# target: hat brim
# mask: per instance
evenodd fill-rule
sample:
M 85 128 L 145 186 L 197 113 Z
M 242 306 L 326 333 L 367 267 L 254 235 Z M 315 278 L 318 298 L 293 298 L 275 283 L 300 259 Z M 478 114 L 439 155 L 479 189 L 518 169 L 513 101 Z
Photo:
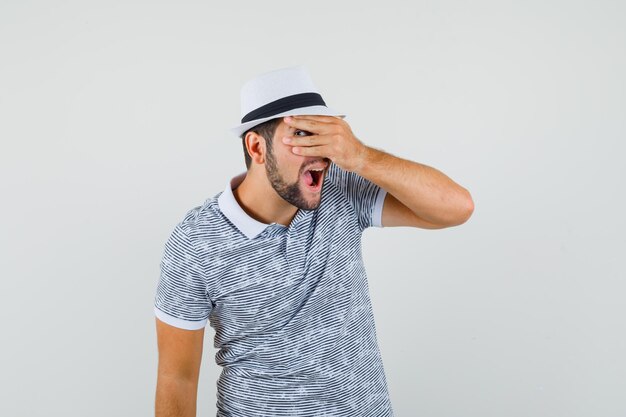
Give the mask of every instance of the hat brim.
M 257 119 L 244 123 L 230 129 L 230 132 L 239 137 L 249 129 L 266 121 L 276 118 L 292 115 L 317 115 L 334 116 L 344 118 L 347 116 L 328 107 L 320 105 L 316 105 L 312 106 L 297 108 L 264 118 Z

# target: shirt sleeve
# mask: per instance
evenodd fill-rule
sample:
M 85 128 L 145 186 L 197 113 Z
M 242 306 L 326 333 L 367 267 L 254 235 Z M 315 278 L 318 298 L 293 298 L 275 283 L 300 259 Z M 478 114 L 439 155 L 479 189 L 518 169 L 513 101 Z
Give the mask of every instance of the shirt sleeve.
M 162 321 L 173 326 L 189 330 L 195 330 L 203 328 L 207 323 L 212 306 L 207 290 L 207 282 L 204 269 L 193 244 L 182 222 L 176 226 L 166 243 L 160 265 L 161 271 L 154 301 L 154 314 Z
M 353 172 L 347 171 L 340 168 L 331 162 L 329 169 L 329 173 L 334 179 L 334 181 L 342 193 L 352 205 L 356 215 L 361 231 L 369 227 L 382 227 L 382 211 L 385 198 L 387 192 L 376 184 Z

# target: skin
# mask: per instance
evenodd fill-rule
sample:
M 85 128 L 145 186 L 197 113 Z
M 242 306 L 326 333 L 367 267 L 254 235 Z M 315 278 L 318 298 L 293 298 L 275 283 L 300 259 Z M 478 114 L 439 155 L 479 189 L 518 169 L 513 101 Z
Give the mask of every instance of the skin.
M 473 201 L 469 192 L 440 171 L 432 167 L 392 155 L 364 144 L 355 136 L 347 122 L 340 118 L 329 116 L 312 116 L 307 115 L 285 117 L 285 123 L 294 128 L 307 130 L 313 134 L 303 137 L 287 135 L 281 139 L 292 148 L 292 153 L 305 157 L 326 156 L 344 170 L 354 172 L 379 186 L 387 191 L 382 212 L 382 223 L 383 227 L 396 226 L 408 226 L 432 229 L 449 227 L 459 225 L 468 220 L 474 209 Z
M 249 132 L 246 138 L 248 149 L 253 162 L 244 180 L 233 192 L 240 205 L 250 215 L 260 221 L 267 223 L 273 222 L 288 225 L 299 208 L 314 209 L 318 207 L 321 201 L 321 191 L 313 192 L 305 186 L 300 176 L 304 170 L 312 164 L 322 161 L 330 162 L 327 158 L 298 156 L 291 151 L 291 147 L 283 143 L 279 138 L 286 135 L 302 135 L 307 134 L 282 122 L 277 127 L 274 137 L 272 151 L 268 152 L 265 139 L 254 132 Z M 155 417 L 196 417 L 196 410 L 198 383 L 203 349 L 204 329 L 188 330 L 169 325 L 156 318 L 156 327 L 159 356 L 158 361 L 157 384 L 155 400 Z
M 400 158 L 363 144 L 353 133 L 346 121 L 336 116 L 308 116 L 285 117 L 278 126 L 273 139 L 273 152 L 269 152 L 264 138 L 253 132 L 246 134 L 246 145 L 253 162 L 244 180 L 233 192 L 242 209 L 252 217 L 264 223 L 289 224 L 299 208 L 313 209 L 320 205 L 321 191 L 313 192 L 306 188 L 300 177 L 303 170 L 313 163 L 331 160 L 342 169 L 356 173 L 378 185 L 387 191 L 382 213 L 382 226 L 406 226 L 430 229 L 438 229 L 462 224 L 471 216 L 474 206 L 469 191 L 456 183 L 440 171 L 426 165 Z M 204 330 L 187 330 L 168 325 L 156 318 L 159 355 L 155 417 L 191 417 L 196 415 L 196 400 Z
M 312 210 L 317 208 L 321 202 L 321 189 L 315 193 L 307 187 L 302 180 L 302 173 L 314 164 L 318 165 L 322 162 L 329 163 L 329 159 L 322 156 L 314 157 L 299 156 L 293 153 L 290 146 L 282 142 L 281 137 L 294 135 L 305 136 L 307 132 L 290 126 L 282 119 L 275 131 L 270 151 L 264 138 L 255 132 L 249 132 L 245 139 L 252 163 L 244 180 L 233 192 L 235 198 L 243 209 L 252 217 L 259 221 L 269 224 L 273 222 L 285 225 L 289 224 L 299 209 Z M 321 182 L 327 173 L 325 169 L 324 175 L 320 180 Z

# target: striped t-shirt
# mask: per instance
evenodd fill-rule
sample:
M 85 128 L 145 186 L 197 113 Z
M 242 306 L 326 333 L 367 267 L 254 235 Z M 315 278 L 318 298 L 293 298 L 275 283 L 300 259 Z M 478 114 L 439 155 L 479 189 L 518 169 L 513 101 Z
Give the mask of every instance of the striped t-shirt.
M 245 178 L 246 171 L 229 180 L 225 190 L 206 200 L 203 205 L 191 209 L 174 229 L 165 246 L 153 310 L 159 319 L 173 326 L 190 330 L 203 328 L 208 321 L 215 331 L 216 363 L 223 368 L 217 383 L 217 417 L 277 417 L 281 416 L 372 417 L 393 416 L 382 360 L 378 345 L 366 274 L 361 253 L 361 234 L 368 226 L 380 227 L 385 190 L 355 173 L 343 170 L 331 162 L 322 186 L 320 206 L 315 210 L 298 210 L 288 227 L 277 223 L 266 224 L 255 220 L 240 207 L 232 192 Z

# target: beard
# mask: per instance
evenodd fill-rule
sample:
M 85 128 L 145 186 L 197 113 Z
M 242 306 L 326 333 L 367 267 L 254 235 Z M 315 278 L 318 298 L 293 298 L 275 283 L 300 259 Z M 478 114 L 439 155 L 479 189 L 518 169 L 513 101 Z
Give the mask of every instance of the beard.
M 279 196 L 289 203 L 298 208 L 305 210 L 314 210 L 318 208 L 321 203 L 321 197 L 315 202 L 309 202 L 304 196 L 300 184 L 300 172 L 298 175 L 298 179 L 293 183 L 287 183 L 280 174 L 278 169 L 276 160 L 270 145 L 266 154 L 266 160 L 265 167 L 268 178 L 272 186 Z

